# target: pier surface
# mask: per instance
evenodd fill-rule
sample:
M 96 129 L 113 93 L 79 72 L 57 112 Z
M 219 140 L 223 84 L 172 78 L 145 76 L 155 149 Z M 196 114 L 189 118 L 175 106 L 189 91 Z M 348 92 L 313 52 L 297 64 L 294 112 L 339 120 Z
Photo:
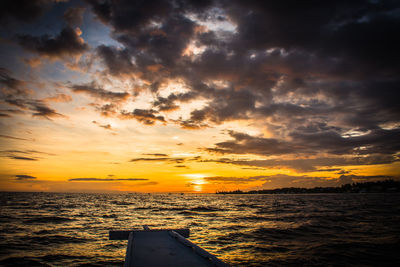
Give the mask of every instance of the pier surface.
M 221 261 L 213 255 L 198 246 L 185 238 L 189 235 L 189 229 L 163 230 L 151 230 L 147 227 L 144 227 L 145 230 L 123 231 L 110 231 L 110 239 L 114 240 L 121 239 L 128 239 L 128 246 L 126 252 L 124 267 L 152 267 L 163 266 L 167 267 L 171 266 L 178 267 L 182 266 L 189 267 L 229 266 Z M 129 238 L 126 237 L 129 232 Z

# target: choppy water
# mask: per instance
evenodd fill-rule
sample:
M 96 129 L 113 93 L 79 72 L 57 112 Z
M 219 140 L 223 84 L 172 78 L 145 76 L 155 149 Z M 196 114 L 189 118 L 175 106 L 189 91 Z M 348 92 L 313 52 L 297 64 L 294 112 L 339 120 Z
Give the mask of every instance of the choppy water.
M 0 266 L 122 266 L 126 247 L 127 241 L 108 241 L 108 233 L 109 229 L 142 229 L 142 224 L 155 228 L 190 228 L 192 241 L 234 266 L 394 266 L 400 263 L 400 194 L 331 194 L 309 195 L 160 195 L 134 194 L 116 195 L 109 194 L 0 193 Z

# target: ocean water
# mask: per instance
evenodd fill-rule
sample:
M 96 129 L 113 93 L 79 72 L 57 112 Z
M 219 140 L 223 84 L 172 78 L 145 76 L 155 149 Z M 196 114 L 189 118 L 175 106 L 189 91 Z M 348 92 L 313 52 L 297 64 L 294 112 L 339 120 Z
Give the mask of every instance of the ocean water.
M 400 266 L 400 194 L 333 194 L 287 195 L 236 195 L 148 194 L 74 194 L 52 193 L 4 193 L 0 194 L 0 266 L 123 266 L 127 241 L 108 241 L 108 231 L 112 229 L 117 230 L 142 229 L 142 225 L 147 225 L 151 228 L 191 228 L 190 240 L 202 247 L 233 266 Z

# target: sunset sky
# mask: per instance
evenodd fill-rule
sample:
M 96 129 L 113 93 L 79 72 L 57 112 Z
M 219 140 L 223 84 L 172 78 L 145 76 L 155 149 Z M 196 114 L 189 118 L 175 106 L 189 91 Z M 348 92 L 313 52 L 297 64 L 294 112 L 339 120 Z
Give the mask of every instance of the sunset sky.
M 346 183 L 400 178 L 400 173 L 400 1 L 366 1 L 133 1 L 3 0 L 0 4 L 0 191 L 105 192 L 214 192 L 218 190 L 241 190 L 287 187 L 339 186 Z

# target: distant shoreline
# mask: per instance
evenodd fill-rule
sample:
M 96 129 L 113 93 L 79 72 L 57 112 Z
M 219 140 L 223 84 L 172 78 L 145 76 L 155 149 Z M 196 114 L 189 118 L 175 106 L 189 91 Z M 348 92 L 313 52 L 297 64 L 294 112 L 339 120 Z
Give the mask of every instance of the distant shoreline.
M 230 191 L 217 191 L 216 194 L 304 194 L 327 193 L 400 193 L 400 181 L 388 180 L 383 181 L 371 182 L 358 183 L 346 184 L 339 187 L 326 187 L 304 188 L 298 188 L 294 187 L 274 189 L 257 190 L 245 191 L 240 190 Z

